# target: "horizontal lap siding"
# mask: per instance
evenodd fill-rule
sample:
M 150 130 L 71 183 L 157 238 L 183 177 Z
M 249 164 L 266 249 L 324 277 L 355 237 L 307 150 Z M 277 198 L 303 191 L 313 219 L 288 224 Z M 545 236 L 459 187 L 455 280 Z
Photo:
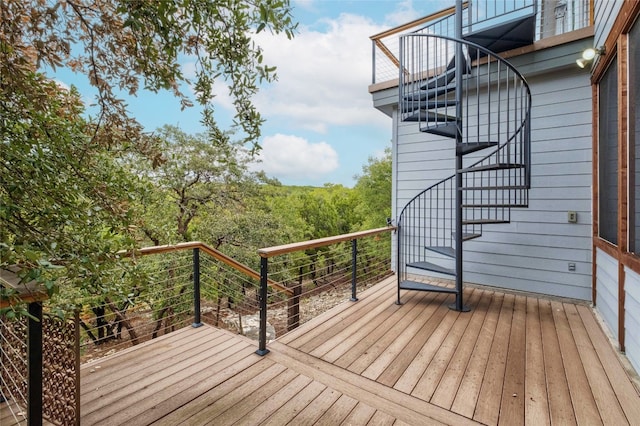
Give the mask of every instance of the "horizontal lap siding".
M 627 356 L 636 371 L 640 371 L 640 275 L 627 268 L 625 270 L 625 289 L 626 293 L 625 298 L 625 348 Z
M 596 287 L 597 293 L 596 302 L 596 308 L 614 336 L 618 336 L 618 261 L 599 249 L 596 249 Z
M 595 26 L 594 45 L 599 47 L 599 46 L 604 45 L 606 39 L 620 10 L 624 0 L 595 0 L 594 8 Z
M 591 295 L 591 90 L 588 72 L 575 68 L 558 73 L 539 75 L 529 79 L 533 97 L 532 122 L 532 185 L 529 209 L 512 209 L 512 223 L 503 225 L 484 225 L 483 237 L 465 243 L 465 281 L 481 284 L 589 300 Z M 453 174 L 455 159 L 454 140 L 418 132 L 417 123 L 401 123 L 398 129 L 397 161 L 396 218 L 404 205 L 420 191 Z M 567 211 L 578 211 L 578 224 L 567 223 Z M 568 272 L 568 262 L 576 264 L 576 272 Z
M 591 235 L 591 92 L 587 73 L 569 70 L 561 74 L 544 75 L 529 79 L 532 92 L 532 182 L 528 209 L 512 209 L 510 225 L 484 225 L 482 238 L 465 243 L 465 280 L 489 285 L 589 300 L 591 293 Z M 578 224 L 567 223 L 567 211 L 578 211 Z M 576 263 L 576 272 L 568 271 L 569 263 Z

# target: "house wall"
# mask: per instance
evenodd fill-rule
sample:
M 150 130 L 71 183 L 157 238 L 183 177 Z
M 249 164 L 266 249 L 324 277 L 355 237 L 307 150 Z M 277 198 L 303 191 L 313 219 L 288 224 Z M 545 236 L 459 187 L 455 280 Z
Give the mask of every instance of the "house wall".
M 601 250 L 596 248 L 596 286 L 598 290 L 595 302 L 598 312 L 613 335 L 618 336 L 618 330 L 618 261 Z
M 591 193 L 591 92 L 588 74 L 576 67 L 564 70 L 528 78 L 532 93 L 532 176 L 529 207 L 525 209 L 512 209 L 511 224 L 483 226 L 483 237 L 465 243 L 465 281 L 587 300 L 591 298 Z M 578 223 L 568 223 L 568 211 L 577 211 Z M 575 264 L 577 270 L 569 272 L 569 263 Z
M 625 348 L 627 357 L 637 372 L 640 372 L 640 280 L 640 275 L 629 268 L 625 268 L 625 278 L 626 276 L 625 289 L 626 293 L 625 298 Z
M 591 92 L 588 71 L 572 66 L 548 72 L 539 72 L 527 78 L 531 87 L 533 100 L 532 117 L 532 186 L 529 209 L 512 209 L 512 222 L 508 224 L 483 226 L 483 237 L 465 242 L 464 263 L 465 281 L 474 283 L 588 300 L 591 296 Z M 453 174 L 455 161 L 455 145 L 452 139 L 419 132 L 416 123 L 396 123 L 397 141 L 394 145 L 393 170 L 397 179 L 394 192 L 395 218 L 399 217 L 402 207 L 419 192 Z M 374 96 L 374 102 L 380 106 L 388 102 L 397 102 L 397 90 Z M 578 224 L 567 223 L 567 211 L 578 211 Z M 569 272 L 569 263 L 576 264 L 576 272 Z M 446 266 L 440 258 L 437 263 Z
M 630 188 L 628 178 L 633 169 L 629 168 L 635 160 L 633 150 L 636 137 L 632 128 L 627 127 L 628 122 L 622 118 L 618 126 L 617 148 L 618 152 L 618 196 L 617 239 L 616 244 L 610 244 L 599 236 L 600 213 L 594 214 L 593 244 L 596 251 L 594 270 L 595 274 L 594 281 L 595 307 L 636 371 L 640 371 L 640 289 L 640 257 L 628 244 L 629 235 L 627 230 L 635 226 L 638 210 L 629 199 L 635 192 L 633 187 Z M 627 55 L 628 45 L 627 33 L 640 13 L 640 4 L 634 1 L 610 0 L 595 0 L 594 9 L 594 46 L 600 47 L 606 45 L 606 55 L 600 58 L 592 70 L 594 85 L 594 97 L 598 92 L 598 86 L 611 60 L 615 60 L 618 68 L 618 83 L 617 104 L 619 117 L 626 117 L 629 111 L 633 111 L 634 100 L 627 97 L 627 83 L 632 84 L 638 80 L 638 70 L 630 67 Z M 594 201 L 606 196 L 609 188 L 600 188 L 596 179 L 593 191 Z M 597 133 L 592 141 L 595 153 L 599 142 Z M 594 111 L 593 122 L 599 123 L 599 111 Z M 594 168 L 594 174 L 598 174 L 598 164 Z M 634 116 L 630 115 L 630 122 L 634 120 Z
M 613 26 L 615 20 L 623 4 L 623 0 L 595 0 L 594 5 L 594 24 L 595 28 L 594 37 L 594 46 L 599 47 L 604 45 L 605 41 Z

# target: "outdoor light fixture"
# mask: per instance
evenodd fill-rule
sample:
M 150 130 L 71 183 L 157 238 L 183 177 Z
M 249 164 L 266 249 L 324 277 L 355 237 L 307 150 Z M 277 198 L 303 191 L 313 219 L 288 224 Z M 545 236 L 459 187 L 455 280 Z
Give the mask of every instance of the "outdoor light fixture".
M 583 51 L 582 57 L 576 60 L 576 64 L 581 68 L 585 68 L 586 64 L 590 62 L 598 55 L 605 55 L 605 47 L 603 46 L 599 48 L 588 48 Z

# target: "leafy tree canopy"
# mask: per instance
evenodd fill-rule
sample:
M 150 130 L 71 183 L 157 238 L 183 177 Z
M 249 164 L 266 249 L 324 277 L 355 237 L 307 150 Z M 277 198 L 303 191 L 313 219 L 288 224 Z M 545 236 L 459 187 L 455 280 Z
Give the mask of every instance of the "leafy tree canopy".
M 45 66 L 54 68 L 64 66 L 87 75 L 91 84 L 97 88 L 100 113 L 94 122 L 94 138 L 107 145 L 113 146 L 125 142 L 135 142 L 141 150 L 150 150 L 141 134 L 143 129 L 128 113 L 119 92 L 135 95 L 141 87 L 153 91 L 170 90 L 179 98 L 184 108 L 193 103 L 184 92 L 182 83 L 189 83 L 195 92 L 196 101 L 203 106 L 203 121 L 214 137 L 222 133 L 215 120 L 211 101 L 214 95 L 214 83 L 221 79 L 226 83 L 235 107 L 235 124 L 242 128 L 247 140 L 257 144 L 262 118 L 251 101 L 260 81 L 273 81 L 275 68 L 263 63 L 262 50 L 251 39 L 252 33 L 268 30 L 292 37 L 297 25 L 293 21 L 288 0 L 182 0 L 167 1 L 145 0 L 66 0 L 53 2 L 42 0 L 3 0 L 0 6 L 0 56 L 3 84 L 10 87 L 18 87 L 24 84 L 25 76 Z M 183 72 L 178 61 L 182 57 L 195 58 L 195 77 L 191 80 Z
M 363 171 L 361 175 L 356 176 L 357 182 L 354 189 L 359 194 L 361 201 L 357 210 L 364 221 L 363 225 L 364 229 L 370 229 L 385 226 L 387 218 L 391 217 L 392 164 L 391 157 L 391 150 L 387 147 L 385 154 L 382 158 L 370 157 L 367 164 L 363 166 Z
M 78 93 L 66 92 L 40 74 L 34 73 L 25 76 L 20 86 L 12 89 L 0 83 L 0 267 L 17 264 L 24 270 L 26 280 L 40 280 L 52 291 L 58 269 L 70 280 L 81 279 L 95 273 L 98 268 L 106 267 L 119 249 L 129 247 L 133 244 L 132 226 L 134 221 L 129 208 L 135 197 L 136 178 L 125 171 L 109 151 L 91 141 L 87 134 L 87 122 L 81 118 L 83 106 Z M 37 103 L 31 97 L 35 92 L 41 94 Z
M 37 279 L 50 285 L 54 282 L 50 270 L 72 281 L 99 274 L 98 269 L 120 249 L 134 247 L 135 227 L 140 224 L 131 207 L 140 195 L 139 177 L 122 167 L 127 159 L 142 154 L 156 168 L 165 161 L 158 137 L 149 137 L 135 118 L 130 116 L 120 93 L 135 95 L 142 88 L 153 91 L 168 90 L 173 92 L 185 108 L 193 103 L 183 89 L 189 84 L 195 94 L 195 101 L 203 105 L 203 123 L 207 126 L 208 140 L 222 146 L 228 142 L 228 132 L 221 130 L 215 120 L 212 102 L 215 83 L 227 86 L 236 110 L 235 121 L 244 139 L 256 149 L 262 118 L 251 101 L 261 81 L 273 81 L 275 69 L 263 63 L 262 50 L 251 40 L 251 34 L 265 30 L 293 36 L 295 29 L 288 0 L 183 0 L 167 1 L 145 0 L 1 0 L 0 8 L 0 269 L 12 264 L 22 265 L 26 279 Z M 97 90 L 98 116 L 86 119 L 84 106 L 78 93 L 61 88 L 43 74 L 44 69 L 66 67 L 86 75 Z M 191 80 L 183 72 L 178 61 L 185 56 L 195 61 L 195 75 Z

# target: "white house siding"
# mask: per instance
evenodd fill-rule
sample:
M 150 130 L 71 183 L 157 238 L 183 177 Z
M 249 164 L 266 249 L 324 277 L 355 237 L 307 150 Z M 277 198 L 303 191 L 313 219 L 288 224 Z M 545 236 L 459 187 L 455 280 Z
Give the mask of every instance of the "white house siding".
M 588 73 L 574 66 L 549 74 L 542 74 L 529 78 L 533 96 L 532 125 L 532 186 L 529 209 L 512 209 L 512 220 L 510 224 L 484 226 L 482 238 L 465 242 L 465 281 L 475 283 L 588 300 L 591 296 L 591 196 L 591 91 Z M 442 179 L 451 176 L 454 171 L 455 153 L 453 140 L 419 132 L 416 123 L 400 123 L 397 128 L 399 143 L 395 146 L 394 173 L 397 177 L 395 218 L 399 216 L 402 207 L 416 194 Z M 579 224 L 572 224 L 567 222 L 567 211 L 578 211 Z M 569 272 L 569 263 L 576 264 L 576 272 Z
M 618 261 L 599 249 L 596 249 L 596 260 L 597 264 L 596 271 L 596 288 L 597 294 L 595 303 L 596 309 L 614 336 L 618 336 Z
M 595 27 L 594 46 L 598 47 L 603 45 L 623 4 L 623 0 L 595 0 L 594 7 L 594 19 Z
M 625 348 L 627 357 L 630 361 L 636 371 L 640 371 L 640 275 L 627 268 L 625 270 L 625 327 Z

